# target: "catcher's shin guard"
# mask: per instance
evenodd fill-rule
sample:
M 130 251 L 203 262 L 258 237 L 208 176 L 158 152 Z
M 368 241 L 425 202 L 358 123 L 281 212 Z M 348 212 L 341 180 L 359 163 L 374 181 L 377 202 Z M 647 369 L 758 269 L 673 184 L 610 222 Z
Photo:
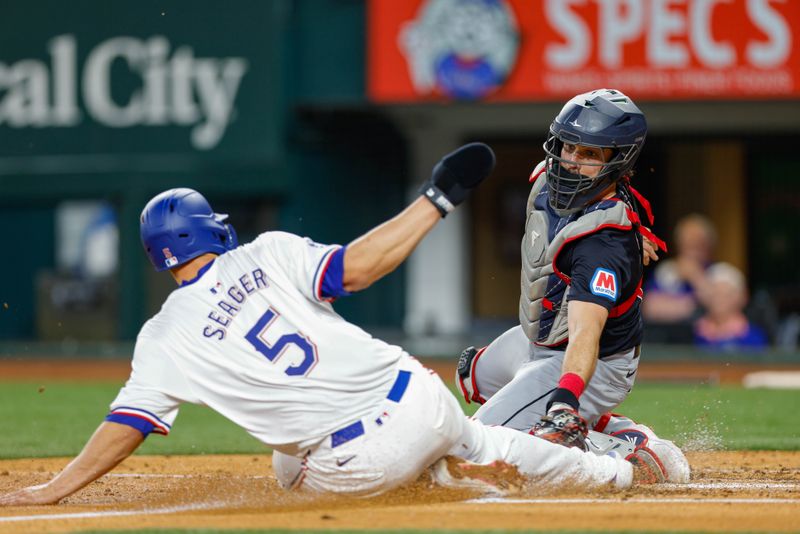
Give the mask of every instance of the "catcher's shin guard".
M 589 434 L 588 444 L 590 451 L 598 455 L 604 455 L 610 450 L 634 452 L 636 447 L 646 446 L 657 451 L 660 460 L 666 472 L 667 482 L 682 484 L 690 481 L 691 470 L 688 461 L 681 449 L 671 441 L 658 437 L 650 427 L 636 422 L 623 415 L 608 413 L 600 417 Z
M 475 367 L 479 358 L 483 354 L 487 347 L 479 349 L 471 346 L 463 350 L 458 361 L 455 378 L 456 383 L 464 398 L 467 403 L 475 402 L 483 405 L 486 401 L 480 394 L 478 390 L 475 374 Z

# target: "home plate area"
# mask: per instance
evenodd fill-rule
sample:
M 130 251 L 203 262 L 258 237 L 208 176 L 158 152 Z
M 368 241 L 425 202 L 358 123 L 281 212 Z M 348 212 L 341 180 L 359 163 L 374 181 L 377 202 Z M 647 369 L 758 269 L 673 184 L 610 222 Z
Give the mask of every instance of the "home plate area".
M 110 530 L 135 528 L 316 529 L 439 529 L 620 530 L 765 531 L 796 531 L 800 525 L 800 452 L 720 451 L 688 454 L 693 470 L 691 482 L 685 485 L 665 484 L 622 491 L 588 492 L 562 490 L 548 494 L 537 488 L 506 497 L 435 487 L 426 478 L 386 495 L 367 499 L 322 498 L 282 491 L 272 477 L 270 455 L 132 457 L 103 479 L 55 506 L 0 509 L 0 532 L 61 532 L 98 529 Z M 0 492 L 45 481 L 66 464 L 67 459 L 29 459 L 0 461 Z

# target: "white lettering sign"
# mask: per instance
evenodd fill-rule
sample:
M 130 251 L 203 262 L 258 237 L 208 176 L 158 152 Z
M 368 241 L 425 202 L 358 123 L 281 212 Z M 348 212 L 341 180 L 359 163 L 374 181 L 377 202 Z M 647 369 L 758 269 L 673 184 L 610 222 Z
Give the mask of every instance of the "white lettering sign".
M 643 28 L 644 14 L 644 4 L 639 0 L 600 0 L 602 5 L 600 12 L 599 27 L 600 49 L 601 62 L 611 68 L 622 66 L 622 46 L 626 43 L 637 39 L 641 34 Z
M 695 0 L 691 5 L 689 19 L 693 21 L 690 27 L 690 40 L 693 49 L 702 63 L 713 68 L 725 68 L 734 65 L 736 61 L 735 49 L 730 43 L 718 42 L 714 40 L 710 30 L 714 4 L 722 2 L 730 4 L 731 0 Z
M 768 36 L 769 40 L 765 42 L 753 41 L 748 44 L 746 54 L 748 61 L 754 66 L 762 68 L 770 68 L 785 62 L 791 51 L 792 35 L 787 23 L 781 15 L 773 9 L 768 0 L 747 0 L 747 11 L 750 18 L 758 28 Z M 789 0 L 777 0 L 784 3 Z
M 559 40 L 545 45 L 544 57 L 549 69 L 564 71 L 575 70 L 588 67 L 596 46 L 599 65 L 611 71 L 625 65 L 624 45 L 644 39 L 647 66 L 658 69 L 684 69 L 692 67 L 692 57 L 703 67 L 713 69 L 727 68 L 735 65 L 765 69 L 773 68 L 786 62 L 792 50 L 792 34 L 788 22 L 775 5 L 795 0 L 546 0 L 544 6 L 546 19 L 559 36 Z M 713 30 L 714 22 L 720 25 L 722 6 L 732 8 L 735 4 L 741 7 L 754 27 L 767 37 L 755 34 L 741 36 L 747 43 L 742 57 L 737 57 L 735 43 L 715 38 Z M 593 12 L 592 3 L 598 15 L 596 27 L 585 20 L 585 13 Z
M 568 70 L 579 68 L 588 61 L 591 51 L 591 30 L 584 20 L 575 14 L 572 8 L 573 5 L 582 6 L 586 0 L 547 0 L 545 11 L 548 21 L 562 36 L 566 40 L 566 44 L 548 44 L 545 50 L 546 61 L 552 68 Z
M 224 58 L 196 58 L 188 45 L 177 48 L 170 58 L 170 43 L 164 36 L 155 36 L 145 40 L 134 37 L 120 36 L 101 42 L 89 52 L 82 70 L 80 91 L 78 85 L 77 41 L 74 35 L 63 35 L 55 38 L 47 45 L 51 63 L 33 59 L 24 59 L 11 64 L 0 63 L 0 126 L 5 124 L 11 127 L 71 127 L 81 123 L 83 115 L 77 99 L 80 92 L 86 115 L 100 124 L 114 128 L 172 125 L 192 127 L 190 137 L 192 146 L 202 150 L 211 149 L 220 142 L 234 115 L 234 104 L 242 79 L 249 68 L 246 59 L 238 57 Z M 123 67 L 141 81 L 124 100 L 113 92 L 112 68 Z

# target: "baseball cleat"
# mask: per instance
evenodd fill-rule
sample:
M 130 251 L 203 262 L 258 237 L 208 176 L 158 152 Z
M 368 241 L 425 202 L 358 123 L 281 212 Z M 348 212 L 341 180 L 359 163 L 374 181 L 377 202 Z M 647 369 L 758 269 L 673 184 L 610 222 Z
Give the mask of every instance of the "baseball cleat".
M 453 456 L 447 456 L 437 461 L 431 468 L 431 474 L 434 481 L 441 486 L 454 488 L 469 489 L 503 495 L 520 492 L 524 484 L 524 478 L 513 465 L 498 460 L 488 464 L 478 464 L 466 461 Z
M 649 448 L 645 446 L 640 446 L 632 454 L 625 458 L 629 462 L 633 465 L 633 485 L 647 485 L 666 482 L 667 477 L 666 472 L 662 463 L 658 456 Z

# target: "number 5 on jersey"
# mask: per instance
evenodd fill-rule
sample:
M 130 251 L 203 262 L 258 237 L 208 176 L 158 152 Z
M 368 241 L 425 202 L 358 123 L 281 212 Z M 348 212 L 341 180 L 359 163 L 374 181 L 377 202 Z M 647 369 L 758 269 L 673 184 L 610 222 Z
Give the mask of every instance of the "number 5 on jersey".
M 245 336 L 246 340 L 259 352 L 269 360 L 274 363 L 289 349 L 293 346 L 301 352 L 303 357 L 301 362 L 287 368 L 284 372 L 290 376 L 301 376 L 309 373 L 318 360 L 316 345 L 299 332 L 284 333 L 290 328 L 288 321 L 281 319 L 281 315 L 273 308 L 269 308 Z

